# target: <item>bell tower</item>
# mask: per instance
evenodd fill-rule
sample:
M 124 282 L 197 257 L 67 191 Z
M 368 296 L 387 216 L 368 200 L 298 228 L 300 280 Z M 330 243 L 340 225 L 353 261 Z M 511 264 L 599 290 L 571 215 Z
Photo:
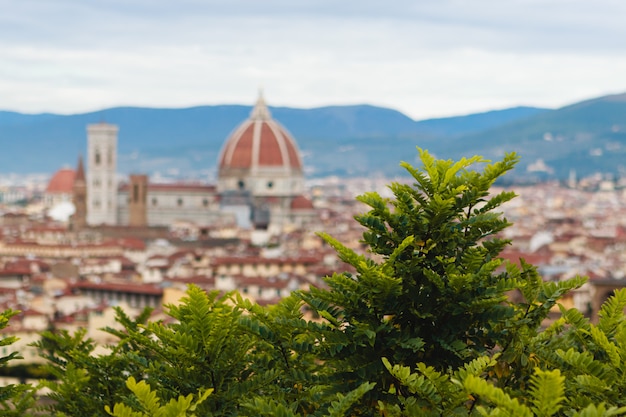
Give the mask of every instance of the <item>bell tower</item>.
M 87 126 L 88 147 L 87 192 L 87 225 L 99 225 L 103 224 L 112 225 L 117 224 L 117 193 L 116 170 L 117 142 L 118 126 L 105 123 L 99 123 Z

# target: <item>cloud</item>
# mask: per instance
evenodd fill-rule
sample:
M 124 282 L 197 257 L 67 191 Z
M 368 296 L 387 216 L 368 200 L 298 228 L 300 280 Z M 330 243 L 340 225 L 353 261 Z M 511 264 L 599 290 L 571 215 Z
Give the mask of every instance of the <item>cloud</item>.
M 505 2 L 481 0 L 465 2 L 459 0 L 382 2 L 370 0 L 340 2 L 324 0 L 287 1 L 125 0 L 89 2 L 77 0 L 23 0 L 19 2 L 0 0 L 0 104 L 0 108 L 28 111 L 80 112 L 116 105 L 137 105 L 174 107 L 223 103 L 252 103 L 258 87 L 264 85 L 270 104 L 309 107 L 320 105 L 367 102 L 400 109 L 417 118 L 525 104 L 554 106 L 600 94 L 626 90 L 623 74 L 626 66 L 626 27 L 621 20 L 626 13 L 626 3 L 619 1 L 512 0 Z

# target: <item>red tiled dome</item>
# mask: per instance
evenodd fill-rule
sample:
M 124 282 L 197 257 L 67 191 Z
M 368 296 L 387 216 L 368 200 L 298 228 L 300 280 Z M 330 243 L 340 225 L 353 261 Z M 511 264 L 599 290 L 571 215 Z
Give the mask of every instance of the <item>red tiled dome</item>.
M 290 209 L 295 210 L 309 210 L 314 209 L 313 203 L 307 198 L 305 196 L 299 195 L 292 200 Z
M 70 194 L 73 192 L 73 188 L 76 174 L 75 171 L 69 168 L 62 168 L 56 172 L 50 180 L 48 184 L 46 189 L 46 193 L 66 194 Z
M 227 140 L 221 152 L 219 159 L 219 169 L 222 173 L 231 170 L 243 171 L 254 170 L 261 168 L 283 169 L 285 172 L 302 171 L 302 165 L 298 149 L 295 141 L 284 127 L 272 119 L 269 111 L 262 97 L 259 98 L 249 118 L 241 124 Z

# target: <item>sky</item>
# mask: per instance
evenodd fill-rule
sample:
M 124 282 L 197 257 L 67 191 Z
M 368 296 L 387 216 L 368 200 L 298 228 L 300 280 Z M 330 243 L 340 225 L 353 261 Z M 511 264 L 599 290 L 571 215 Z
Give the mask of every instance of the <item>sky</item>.
M 522 105 L 554 108 L 602 95 L 626 92 L 626 2 L 621 0 L 358 0 L 175 0 L 0 0 L 0 109 L 30 113 L 50 112 L 65 114 L 81 113 L 117 106 L 133 106 L 177 108 L 221 104 L 253 104 L 261 87 L 269 105 L 304 108 L 363 103 L 396 109 L 417 120 L 465 114 Z

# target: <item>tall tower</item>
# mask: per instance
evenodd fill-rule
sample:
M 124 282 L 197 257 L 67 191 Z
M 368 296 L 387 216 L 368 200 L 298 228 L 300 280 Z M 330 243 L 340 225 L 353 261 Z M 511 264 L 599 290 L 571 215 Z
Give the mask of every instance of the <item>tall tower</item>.
M 108 224 L 113 225 L 117 223 L 117 193 L 116 170 L 117 138 L 118 126 L 105 123 L 91 124 L 87 126 L 88 147 L 87 192 L 87 224 L 92 225 Z
M 139 227 L 143 227 L 147 226 L 147 207 L 146 203 L 147 199 L 147 190 L 148 180 L 147 175 L 130 175 L 129 206 L 129 226 Z
M 72 224 L 75 229 L 81 229 L 86 226 L 87 206 L 87 191 L 85 175 L 82 155 L 79 159 L 74 181 L 73 190 L 73 203 L 75 207 L 75 211 L 73 217 Z

